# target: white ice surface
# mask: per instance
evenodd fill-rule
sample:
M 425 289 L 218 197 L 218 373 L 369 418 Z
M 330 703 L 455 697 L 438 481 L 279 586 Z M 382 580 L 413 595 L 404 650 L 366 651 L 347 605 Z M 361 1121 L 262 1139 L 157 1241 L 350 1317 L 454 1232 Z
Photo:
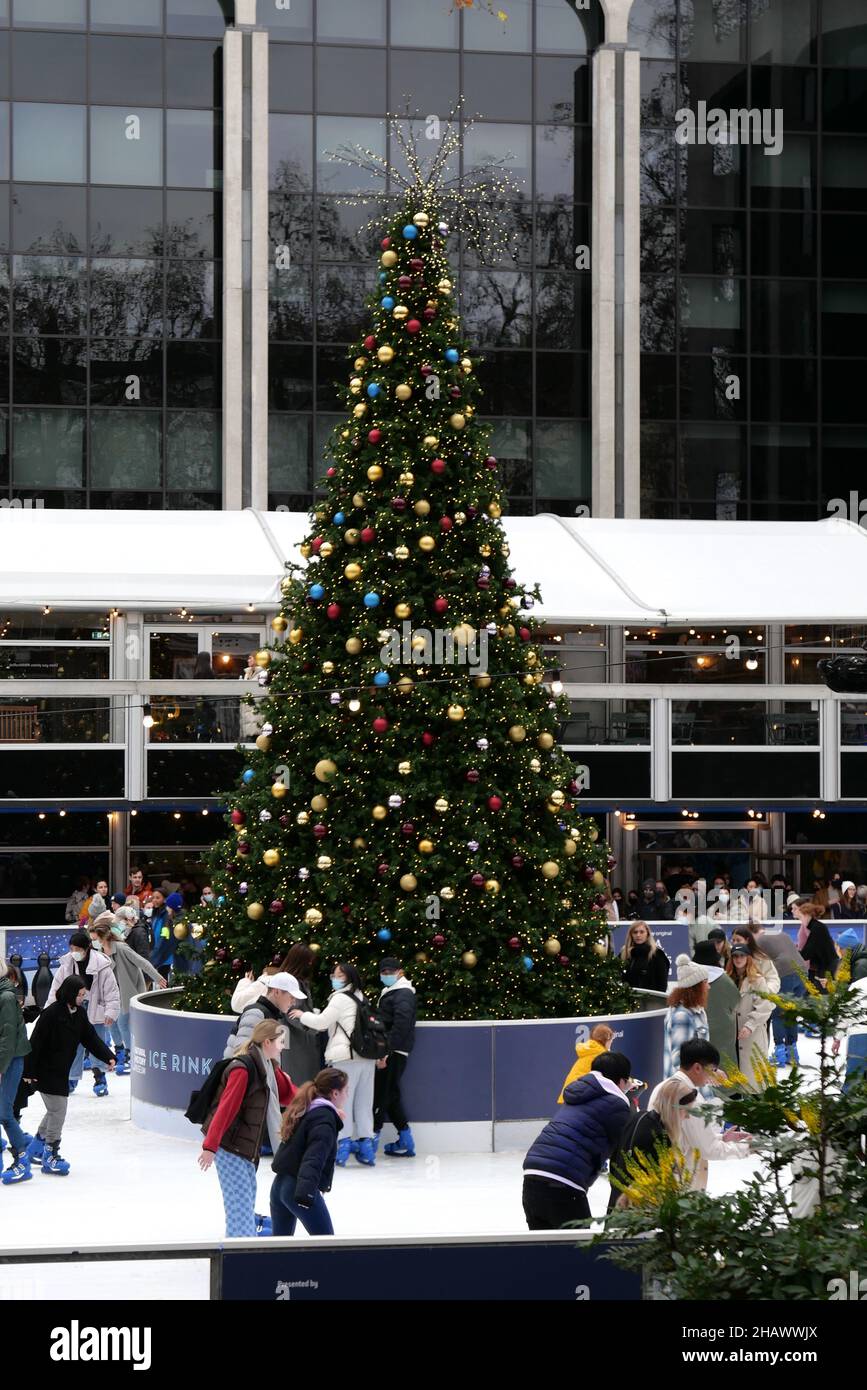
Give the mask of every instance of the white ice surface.
M 221 1240 L 224 1231 L 222 1203 L 215 1169 L 203 1174 L 196 1165 L 197 1144 L 150 1134 L 134 1127 L 130 1120 L 129 1078 L 109 1077 L 109 1097 L 94 1097 L 89 1072 L 71 1098 L 61 1149 L 72 1166 L 68 1177 L 47 1176 L 34 1166 L 32 1181 L 0 1188 L 0 1251 L 26 1248 Z M 356 1236 L 504 1233 L 526 1231 L 521 1204 L 523 1150 L 497 1153 L 441 1154 L 421 1152 L 413 1161 L 380 1157 L 373 1170 L 350 1159 L 346 1169 L 337 1169 L 328 1204 L 337 1234 Z M 89 1302 L 105 1299 L 203 1299 L 208 1297 L 208 1262 L 191 1260 L 182 1262 L 72 1263 L 0 1267 L 0 1299 L 86 1298 Z M 722 1193 L 742 1184 L 756 1170 L 758 1159 L 711 1162 L 709 1192 Z M 269 1212 L 270 1163 L 265 1159 L 259 1169 L 257 1211 Z M 594 1216 L 606 1211 L 609 1188 L 602 1177 L 589 1194 Z M 37 1094 L 22 1115 L 24 1130 L 33 1133 L 44 1110 Z M 815 1046 L 802 1038 L 798 1049 L 806 1062 Z

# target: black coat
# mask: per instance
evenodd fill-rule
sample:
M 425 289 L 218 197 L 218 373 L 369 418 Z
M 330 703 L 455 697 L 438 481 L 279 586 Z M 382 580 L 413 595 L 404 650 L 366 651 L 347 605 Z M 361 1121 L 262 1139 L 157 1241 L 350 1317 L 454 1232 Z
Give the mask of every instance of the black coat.
M 628 984 L 633 987 L 667 993 L 670 963 L 665 952 L 659 946 L 653 955 L 636 955 L 633 947 L 633 953 L 625 965 L 625 977 Z
M 334 1107 L 329 1104 L 309 1107 L 289 1140 L 282 1142 L 272 1162 L 272 1170 L 279 1176 L 289 1175 L 296 1179 L 295 1197 L 301 1206 L 310 1206 L 317 1192 L 327 1192 L 331 1190 L 337 1145 L 337 1136 L 343 1125 Z
M 803 959 L 808 963 L 810 979 L 821 979 L 829 975 L 834 977 L 839 961 L 831 935 L 826 925 L 819 921 L 814 921 L 809 930 L 807 940 L 800 953 Z
M 665 900 L 656 897 L 649 902 L 642 899 L 639 905 L 641 912 L 639 920 L 652 921 L 669 921 L 674 920 L 676 908 L 675 904 L 670 898 Z
M 38 1019 L 31 1035 L 31 1054 L 25 1060 L 24 1076 L 35 1080 L 39 1090 L 47 1094 L 64 1096 L 68 1094 L 69 1071 L 80 1043 L 99 1060 L 109 1064 L 115 1060 L 114 1055 L 102 1041 L 89 1021 L 84 1007 L 78 1007 L 71 1013 L 66 1003 L 57 1000 L 44 1010 Z
M 146 919 L 141 918 L 132 928 L 126 938 L 126 944 L 134 951 L 148 960 L 150 956 L 152 945 Z
M 417 1007 L 415 991 L 407 985 L 400 985 L 385 990 L 380 997 L 376 1013 L 386 1029 L 390 1050 L 409 1054 L 413 1049 Z

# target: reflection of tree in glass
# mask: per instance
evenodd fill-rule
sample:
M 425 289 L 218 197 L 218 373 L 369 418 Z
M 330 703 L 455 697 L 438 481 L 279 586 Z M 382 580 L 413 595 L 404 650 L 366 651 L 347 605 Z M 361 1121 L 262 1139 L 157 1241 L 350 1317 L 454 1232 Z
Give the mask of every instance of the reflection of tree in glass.
M 482 347 L 511 344 L 528 345 L 531 332 L 531 297 L 529 277 L 521 273 L 481 270 L 465 273 L 462 285 L 462 309 L 468 334 Z

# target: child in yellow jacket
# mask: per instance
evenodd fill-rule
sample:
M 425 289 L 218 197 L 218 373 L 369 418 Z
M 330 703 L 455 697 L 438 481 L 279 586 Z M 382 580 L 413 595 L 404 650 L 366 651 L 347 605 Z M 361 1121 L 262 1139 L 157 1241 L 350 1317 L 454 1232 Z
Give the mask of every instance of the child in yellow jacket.
M 588 1042 L 576 1044 L 576 1061 L 565 1080 L 558 1099 L 558 1104 L 563 1104 L 563 1093 L 568 1085 L 590 1072 L 594 1060 L 605 1051 L 609 1050 L 615 1035 L 612 1029 L 606 1025 L 600 1024 L 593 1028 Z

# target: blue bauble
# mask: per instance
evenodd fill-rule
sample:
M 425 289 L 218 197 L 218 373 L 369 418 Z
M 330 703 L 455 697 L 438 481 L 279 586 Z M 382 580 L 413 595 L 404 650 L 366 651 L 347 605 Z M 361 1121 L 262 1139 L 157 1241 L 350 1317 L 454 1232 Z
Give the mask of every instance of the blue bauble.
M 407 224 L 403 229 L 402 236 L 408 240 L 414 240 L 418 235 L 418 228 L 412 224 Z
M 246 784 L 251 783 L 255 778 L 255 770 L 247 768 L 242 774 L 242 781 Z
M 226 900 L 224 895 L 219 895 L 216 900 L 218 906 L 224 905 Z
M 370 398 L 376 398 L 380 393 L 381 388 L 377 383 L 373 382 L 367 386 L 367 393 Z
M 338 525 L 342 525 L 345 520 L 345 514 L 341 511 L 339 511 L 334 514 L 333 519 L 334 524 Z
M 374 592 L 370 592 L 364 596 L 364 603 L 365 607 L 374 608 L 380 605 L 380 596 Z
M 383 928 L 377 931 L 377 936 L 380 941 L 387 942 L 392 939 L 392 932 L 387 928 Z
M 522 962 L 525 970 L 528 971 L 532 970 L 534 966 L 533 960 L 528 956 L 524 956 Z
M 381 307 L 386 310 L 391 310 L 394 308 L 395 304 L 393 297 L 389 296 L 385 296 L 381 301 Z
M 447 348 L 444 355 L 447 361 L 454 364 L 460 361 L 460 355 L 457 349 L 453 348 Z
M 323 586 L 317 583 L 312 585 L 309 590 L 309 597 L 314 600 L 321 600 L 324 596 L 324 590 Z
M 387 273 L 383 270 L 379 275 L 379 279 L 380 283 L 385 283 L 387 279 Z
M 380 671 L 375 674 L 373 683 L 377 686 L 384 687 L 390 683 L 390 677 L 388 673 L 384 671 Z

